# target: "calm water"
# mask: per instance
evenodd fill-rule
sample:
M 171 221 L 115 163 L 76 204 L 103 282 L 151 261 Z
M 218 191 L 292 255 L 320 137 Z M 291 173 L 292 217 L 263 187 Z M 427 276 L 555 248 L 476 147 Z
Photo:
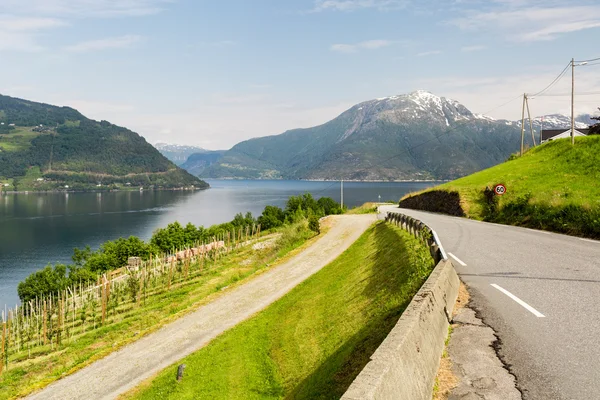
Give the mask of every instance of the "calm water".
M 140 192 L 53 194 L 24 194 L 0 196 L 0 307 L 18 302 L 16 288 L 19 282 L 32 272 L 42 268 L 49 263 L 70 263 L 73 248 L 89 245 L 95 249 L 104 241 L 134 235 L 146 239 L 150 238 L 154 230 L 174 221 L 206 226 L 231 220 L 236 213 L 250 211 L 257 217 L 266 205 L 276 205 L 282 207 L 289 196 L 310 192 L 317 198 L 327 196 L 340 200 L 340 183 L 288 181 L 209 181 L 212 188 L 201 192 Z M 431 186 L 434 183 L 344 183 L 344 203 L 351 207 L 371 201 L 397 200 L 408 192 Z

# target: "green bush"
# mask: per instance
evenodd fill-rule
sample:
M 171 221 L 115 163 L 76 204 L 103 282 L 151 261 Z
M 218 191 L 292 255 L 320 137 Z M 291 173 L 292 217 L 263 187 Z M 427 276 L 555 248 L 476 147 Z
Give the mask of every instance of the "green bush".
M 309 219 L 308 224 L 309 229 L 314 232 L 318 234 L 320 234 L 320 224 L 319 219 L 316 215 L 312 215 Z

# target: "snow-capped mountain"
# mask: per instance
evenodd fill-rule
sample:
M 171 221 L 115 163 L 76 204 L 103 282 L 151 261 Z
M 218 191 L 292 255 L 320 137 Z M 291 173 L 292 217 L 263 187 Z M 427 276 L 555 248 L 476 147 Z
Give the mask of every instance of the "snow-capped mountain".
M 571 125 L 571 117 L 560 114 L 552 114 L 550 115 L 540 116 L 533 119 L 532 123 L 535 130 L 539 131 L 540 128 L 545 129 L 570 129 Z M 575 118 L 575 122 L 576 128 L 584 129 L 589 127 L 590 123 L 590 114 L 584 114 Z M 521 120 L 515 121 L 515 122 L 520 128 L 521 124 Z M 529 122 L 526 118 L 525 124 L 526 128 L 529 127 Z
M 419 90 L 408 94 L 376 99 L 358 104 L 331 121 L 315 128 L 292 130 L 279 135 L 254 139 L 240 143 L 224 154 L 223 158 L 206 170 L 201 176 L 210 177 L 249 178 L 328 179 L 380 179 L 389 180 L 430 179 L 450 179 L 488 167 L 503 161 L 520 147 L 520 128 L 516 123 L 475 114 L 457 101 Z
M 179 166 L 186 162 L 190 155 L 197 153 L 205 153 L 208 151 L 199 147 L 193 146 L 189 146 L 173 144 L 161 143 L 156 143 L 154 146 L 157 150 L 167 158 L 174 163 Z

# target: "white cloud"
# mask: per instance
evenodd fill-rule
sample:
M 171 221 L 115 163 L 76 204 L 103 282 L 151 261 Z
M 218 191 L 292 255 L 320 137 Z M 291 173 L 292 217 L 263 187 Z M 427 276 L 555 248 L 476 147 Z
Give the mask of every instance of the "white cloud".
M 406 7 L 410 1 L 407 0 L 316 0 L 313 12 L 330 11 L 356 11 L 354 10 L 373 8 L 382 11 L 393 9 L 401 9 Z
M 524 42 L 548 40 L 553 40 L 564 34 L 584 30 L 600 27 L 600 5 L 582 5 L 582 3 L 565 6 L 557 6 L 555 2 L 549 1 L 515 1 L 505 1 L 499 6 L 494 6 L 485 11 L 473 10 L 468 10 L 460 17 L 448 22 L 464 31 L 493 32 L 503 36 L 510 41 Z
M 82 42 L 77 44 L 65 47 L 65 51 L 79 53 L 93 51 L 97 51 L 109 49 L 123 49 L 132 47 L 134 44 L 139 43 L 142 39 L 142 37 L 137 35 L 126 35 L 124 36 L 107 38 Z
M 36 40 L 38 35 L 42 31 L 65 26 L 65 22 L 59 19 L 51 18 L 25 17 L 21 17 L 10 15 L 0 15 L 0 51 L 8 51 L 37 52 L 43 50 L 43 46 L 39 45 Z
M 0 13 L 5 12 L 15 14 L 36 15 L 88 17 L 107 17 L 130 16 L 139 16 L 155 14 L 161 12 L 166 4 L 172 3 L 172 0 L 2 0 L 0 3 Z
M 355 53 L 361 50 L 374 50 L 379 49 L 393 45 L 396 42 L 388 40 L 368 40 L 370 41 L 365 41 L 354 44 L 335 44 L 330 47 L 331 50 L 337 52 L 349 54 L 350 53 Z
M 417 57 L 423 57 L 437 55 L 442 54 L 443 52 L 439 50 L 431 50 L 433 51 L 428 51 L 417 53 Z
M 481 51 L 487 49 L 487 46 L 479 45 L 474 45 L 472 46 L 465 46 L 461 48 L 461 52 L 474 52 Z
M 444 76 L 432 79 L 422 79 L 414 82 L 416 87 L 425 87 L 436 94 L 454 99 L 462 103 L 473 112 L 480 113 L 488 113 L 491 117 L 518 120 L 521 116 L 521 103 L 519 99 L 523 92 L 532 93 L 540 91 L 556 78 L 557 73 L 563 66 L 557 65 L 534 68 L 518 75 L 492 76 Z M 537 97 L 530 100 L 531 111 L 533 115 L 538 116 L 559 113 L 570 115 L 570 77 L 563 79 L 544 96 Z M 595 93 L 600 92 L 600 79 L 593 67 L 582 67 L 577 70 L 576 81 L 576 114 L 593 113 L 600 104 L 597 95 L 587 95 L 587 93 Z M 500 108 L 496 107 L 512 99 L 516 100 Z
M 45 50 L 44 46 L 38 42 L 40 34 L 46 31 L 67 26 L 71 20 L 82 18 L 103 18 L 152 15 L 161 12 L 166 5 L 175 0 L 0 0 L 0 51 L 13 51 L 36 52 Z M 95 45 L 101 48 L 119 47 L 119 43 L 112 43 L 97 41 L 86 44 L 93 49 Z M 77 47 L 73 47 L 72 51 L 78 51 Z M 81 49 L 86 49 L 83 43 Z M 134 40 L 132 36 L 128 40 Z

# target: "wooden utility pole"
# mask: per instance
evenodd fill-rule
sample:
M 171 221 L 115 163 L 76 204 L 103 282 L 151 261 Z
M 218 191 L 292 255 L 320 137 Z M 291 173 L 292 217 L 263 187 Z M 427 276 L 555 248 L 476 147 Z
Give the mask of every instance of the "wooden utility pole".
M 344 187 L 343 189 L 344 184 L 344 180 L 342 178 L 341 183 L 341 207 L 342 211 L 344 207 Z
M 575 82 L 574 73 L 575 64 L 574 63 L 574 57 L 571 62 L 572 76 L 572 84 L 571 105 L 571 141 L 573 146 L 575 143 L 575 134 L 574 136 L 575 128 L 574 103 Z
M 524 150 L 524 143 L 525 119 L 525 115 L 526 99 L 527 97 L 525 93 L 523 96 L 522 115 L 521 138 L 520 155 L 521 156 L 523 156 Z
M 525 96 L 525 100 L 527 111 L 530 127 L 531 134 L 533 146 L 535 147 L 536 145 L 533 127 L 531 114 L 530 111 L 528 100 L 528 96 L 526 94 Z

